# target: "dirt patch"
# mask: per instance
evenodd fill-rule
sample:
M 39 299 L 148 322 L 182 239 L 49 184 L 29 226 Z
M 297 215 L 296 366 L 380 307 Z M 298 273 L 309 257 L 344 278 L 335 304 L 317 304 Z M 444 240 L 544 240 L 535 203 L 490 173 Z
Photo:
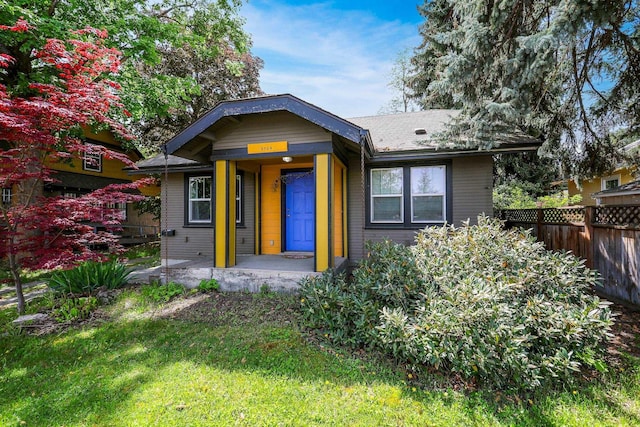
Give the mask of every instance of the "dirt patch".
M 614 303 L 611 307 L 614 314 L 614 324 L 612 329 L 613 337 L 608 346 L 608 353 L 612 363 L 616 364 L 621 362 L 622 354 L 625 353 L 640 358 L 640 308 L 633 307 L 628 305 L 623 305 L 619 303 Z
M 196 301 L 181 309 L 171 309 L 164 314 L 159 314 L 159 317 L 206 323 L 214 325 L 245 325 L 271 323 L 280 325 L 293 323 L 297 321 L 296 297 L 290 296 L 267 294 L 254 294 L 238 292 L 231 292 L 227 293 L 212 293 L 194 297 L 188 297 L 184 300 L 196 298 Z

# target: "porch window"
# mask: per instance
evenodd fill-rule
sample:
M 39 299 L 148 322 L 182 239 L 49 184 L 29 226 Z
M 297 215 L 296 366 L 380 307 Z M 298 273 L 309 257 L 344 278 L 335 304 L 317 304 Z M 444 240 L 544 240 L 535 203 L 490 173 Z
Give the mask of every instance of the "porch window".
M 190 223 L 211 223 L 211 216 L 212 208 L 211 204 L 212 184 L 212 176 L 198 176 L 196 177 L 190 177 L 188 189 L 189 198 L 188 202 L 189 220 Z
M 236 195 L 235 199 L 236 207 L 236 224 L 240 225 L 243 223 L 242 198 L 242 190 L 243 176 L 240 174 L 236 174 Z
M 107 209 L 108 209 L 112 212 L 118 212 L 119 216 L 122 221 L 126 221 L 127 219 L 127 204 L 122 202 L 118 202 L 120 203 L 108 203 L 107 205 Z
M 403 168 L 385 168 L 383 169 L 371 169 L 371 222 L 376 223 L 399 223 L 403 222 L 404 213 L 403 210 Z
M 446 168 L 443 166 L 424 166 L 420 167 L 411 167 L 411 223 L 443 222 L 445 218 Z

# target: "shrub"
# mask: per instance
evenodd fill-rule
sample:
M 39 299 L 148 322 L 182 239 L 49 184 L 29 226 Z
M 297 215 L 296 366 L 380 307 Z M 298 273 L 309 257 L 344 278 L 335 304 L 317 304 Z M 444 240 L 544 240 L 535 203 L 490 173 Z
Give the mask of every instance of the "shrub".
M 528 234 L 520 231 L 502 231 L 500 221 L 480 217 L 477 226 L 427 228 L 416 236 L 416 245 L 404 252 L 387 241 L 373 251 L 371 257 L 355 270 L 352 285 L 336 280 L 318 280 L 319 289 L 304 286 L 305 312 L 310 326 L 326 328 L 331 335 L 354 334 L 359 338 L 344 341 L 353 343 L 361 340 L 382 350 L 418 370 L 431 366 L 446 372 L 452 371 L 492 387 L 532 388 L 568 380 L 585 364 L 601 369 L 602 344 L 609 335 L 611 313 L 604 303 L 588 292 L 598 284 L 596 273 L 586 268 L 582 261 L 569 254 L 547 251 Z M 321 308 L 343 310 L 338 314 L 316 314 Z M 367 318 L 368 327 L 357 323 Z
M 185 290 L 184 286 L 174 282 L 170 282 L 166 284 L 161 284 L 157 282 L 152 284 L 143 286 L 140 292 L 146 297 L 158 304 L 170 301 L 173 297 L 184 294 Z
M 208 280 L 205 279 L 201 280 L 197 288 L 199 291 L 204 292 L 214 291 L 216 292 L 220 290 L 220 285 L 218 281 L 213 278 Z
M 99 303 L 98 298 L 91 296 L 87 297 L 83 297 L 63 298 L 58 306 L 53 309 L 53 317 L 59 322 L 65 322 L 75 320 L 86 319 L 94 309 L 98 307 Z
M 114 260 L 106 262 L 101 262 L 91 261 L 85 262 L 72 269 L 57 271 L 50 276 L 47 280 L 48 286 L 58 293 L 80 295 L 86 295 L 93 294 L 98 288 L 116 289 L 125 285 L 128 281 L 129 276 L 131 272 L 125 265 L 121 264 Z
M 409 308 L 419 300 L 426 285 L 416 265 L 413 253 L 408 247 L 388 241 L 377 243 L 367 243 L 368 258 L 354 271 L 352 279 L 348 282 L 343 274 L 337 274 L 330 270 L 317 277 L 309 277 L 302 281 L 300 291 L 303 315 L 308 325 L 314 328 L 326 329 L 336 341 L 359 346 L 370 345 L 376 333 L 375 327 L 378 323 L 380 309 L 386 306 Z

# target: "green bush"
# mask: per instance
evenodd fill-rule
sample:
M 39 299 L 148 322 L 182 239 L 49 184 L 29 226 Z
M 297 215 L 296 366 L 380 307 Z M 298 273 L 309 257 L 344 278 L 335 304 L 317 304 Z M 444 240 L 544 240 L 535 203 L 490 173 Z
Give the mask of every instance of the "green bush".
M 358 339 L 346 338 L 345 342 L 371 344 L 418 370 L 431 367 L 447 372 L 455 372 L 491 387 L 533 388 L 569 380 L 584 365 L 602 369 L 602 344 L 610 334 L 611 314 L 606 305 L 589 291 L 598 284 L 596 273 L 586 268 L 583 262 L 568 253 L 548 252 L 527 234 L 519 231 L 504 232 L 499 221 L 481 217 L 477 226 L 427 228 L 416 236 L 416 245 L 404 252 L 388 241 L 372 251 L 372 256 L 355 270 L 351 284 L 328 277 L 316 280 L 317 289 L 310 282 L 303 286 L 303 311 L 310 326 L 322 328 L 335 337 L 353 333 Z M 340 310 L 338 314 L 324 314 L 329 309 Z
M 141 290 L 141 293 L 155 303 L 159 304 L 168 302 L 175 296 L 183 295 L 185 293 L 185 289 L 183 285 L 174 282 L 170 282 L 166 284 L 162 284 L 157 282 L 152 284 L 143 286 Z
M 422 276 L 417 268 L 413 253 L 408 247 L 388 241 L 377 243 L 367 243 L 367 250 L 370 255 L 353 273 L 352 280 L 346 281 L 344 274 L 337 274 L 330 270 L 320 276 L 307 278 L 302 281 L 300 290 L 303 315 L 310 327 L 328 330 L 334 340 L 358 346 L 363 346 L 371 344 L 376 334 L 375 327 L 378 323 L 380 310 L 386 306 L 410 308 L 421 299 L 421 293 L 426 286 Z
M 220 285 L 218 281 L 213 278 L 208 280 L 205 279 L 201 280 L 197 288 L 199 291 L 204 292 L 214 291 L 216 292 L 220 290 Z
M 92 294 L 97 290 L 101 288 L 110 289 L 116 289 L 124 286 L 128 281 L 129 276 L 131 272 L 125 265 L 121 264 L 114 260 L 104 262 L 91 261 L 85 262 L 72 269 L 57 271 L 46 280 L 49 287 L 58 293 L 80 295 L 87 295 Z

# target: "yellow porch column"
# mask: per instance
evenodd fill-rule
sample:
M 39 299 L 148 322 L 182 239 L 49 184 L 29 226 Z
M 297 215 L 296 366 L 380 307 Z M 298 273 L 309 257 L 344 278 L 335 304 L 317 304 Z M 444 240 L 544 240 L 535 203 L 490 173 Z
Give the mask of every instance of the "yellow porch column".
M 219 160 L 215 162 L 215 213 L 214 246 L 215 250 L 214 265 L 217 268 L 223 268 L 230 267 L 235 265 L 236 240 L 236 204 L 235 200 L 236 190 L 236 162 L 224 160 Z
M 334 266 L 333 247 L 333 236 L 332 218 L 333 214 L 331 206 L 331 202 L 333 197 L 332 185 L 333 175 L 332 171 L 333 159 L 330 154 L 319 154 L 314 157 L 315 177 L 315 195 L 316 199 L 315 204 L 316 209 L 315 216 L 315 271 L 320 272 Z
M 342 171 L 342 205 L 343 211 L 341 220 L 343 221 L 343 225 L 342 229 L 343 233 L 343 257 L 348 259 L 348 228 L 347 230 L 348 222 L 347 220 L 348 216 L 347 193 L 348 189 L 347 182 L 347 169 L 343 164 Z

